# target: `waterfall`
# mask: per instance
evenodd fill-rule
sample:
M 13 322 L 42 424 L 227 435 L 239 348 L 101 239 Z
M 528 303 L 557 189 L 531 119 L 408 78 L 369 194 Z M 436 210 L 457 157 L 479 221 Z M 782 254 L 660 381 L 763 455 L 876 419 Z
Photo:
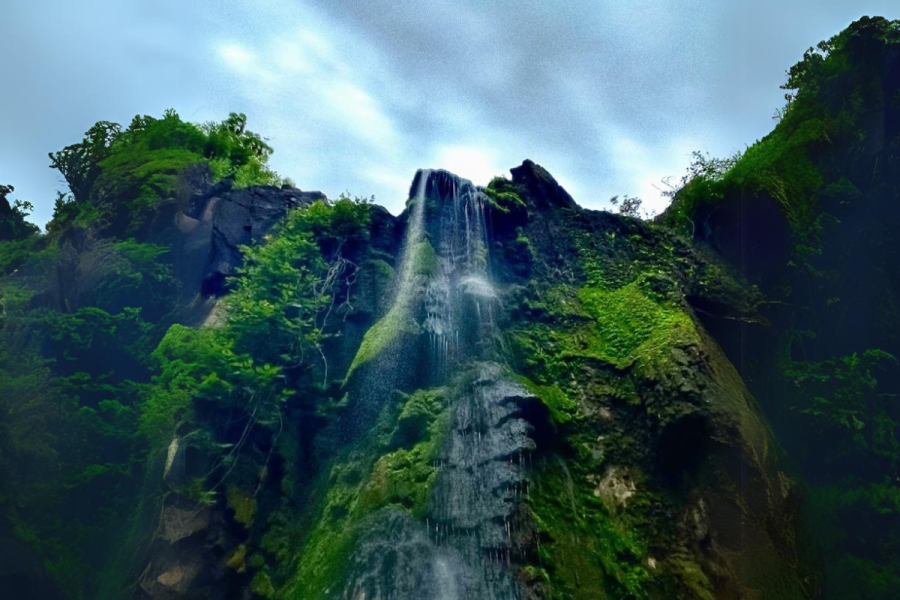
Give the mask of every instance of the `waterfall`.
M 425 193 L 431 170 L 423 169 L 418 171 L 413 184 L 417 191 L 411 197 L 408 203 L 409 217 L 407 223 L 407 228 L 401 261 L 399 284 L 395 296 L 395 305 L 400 304 L 408 306 L 412 300 L 414 291 L 414 279 L 416 258 L 419 245 L 422 241 L 424 230 L 425 206 Z
M 350 583 L 343 597 L 442 600 L 482 599 L 513 600 L 520 598 L 518 585 L 508 569 L 514 559 L 515 510 L 522 491 L 528 488 L 528 475 L 524 459 L 534 448 L 530 425 L 522 415 L 522 402 L 533 397 L 494 361 L 494 315 L 498 294 L 490 277 L 489 236 L 482 193 L 470 182 L 444 171 L 419 170 L 411 187 L 405 238 L 392 308 L 366 335 L 358 355 L 368 360 L 371 349 L 380 350 L 378 369 L 370 369 L 364 393 L 386 397 L 405 377 L 410 388 L 456 385 L 450 410 L 450 427 L 440 453 L 426 519 L 422 524 L 393 511 L 388 518 L 392 526 L 373 530 L 370 554 L 358 563 L 379 566 L 367 570 Z M 396 556 L 404 548 L 398 564 L 385 575 L 383 555 L 389 545 Z M 464 372 L 466 384 L 456 383 Z M 380 386 L 370 385 L 377 377 Z

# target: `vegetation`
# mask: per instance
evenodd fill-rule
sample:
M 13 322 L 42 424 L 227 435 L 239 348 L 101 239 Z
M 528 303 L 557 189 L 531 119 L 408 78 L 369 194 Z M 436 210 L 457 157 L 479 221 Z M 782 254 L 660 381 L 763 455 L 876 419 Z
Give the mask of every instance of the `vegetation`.
M 347 574 L 354 546 L 381 509 L 390 508 L 407 512 L 418 518 L 424 518 L 429 492 L 437 474 L 435 463 L 448 423 L 446 391 L 439 388 L 419 391 L 386 405 L 370 434 L 331 467 L 326 480 L 320 483 L 326 487 L 320 506 L 316 507 L 311 531 L 305 534 L 297 572 L 290 579 L 287 588 L 288 598 L 325 598 L 334 585 L 338 585 Z
M 785 107 L 776 114 L 778 123 L 773 132 L 731 160 L 719 161 L 699 156 L 662 221 L 681 231 L 703 239 L 716 227 L 715 210 L 740 203 L 742 215 L 752 217 L 757 204 L 772 199 L 789 228 L 788 250 L 777 269 L 770 268 L 764 292 L 771 300 L 765 316 L 773 322 L 772 360 L 763 360 L 750 371 L 760 398 L 807 485 L 809 535 L 820 577 L 813 586 L 822 598 L 887 598 L 896 594 L 897 580 L 890 574 L 898 562 L 891 523 L 899 515 L 894 499 L 898 451 L 897 409 L 900 339 L 884 315 L 896 315 L 896 298 L 891 287 L 876 274 L 886 267 L 881 258 L 896 251 L 883 245 L 894 236 L 875 222 L 895 219 L 896 179 L 884 175 L 878 165 L 896 160 L 896 152 L 882 136 L 896 136 L 896 128 L 871 118 L 876 110 L 894 111 L 896 86 L 884 79 L 885 57 L 895 55 L 900 43 L 900 22 L 864 17 L 836 36 L 813 47 L 787 72 Z M 745 241 L 765 254 L 780 242 L 773 218 L 766 218 L 766 234 L 746 224 Z M 858 334 L 849 334 L 845 322 L 869 320 L 861 315 L 879 315 L 877 323 L 861 325 Z M 862 214 L 880 215 L 856 229 Z M 756 263 L 750 258 L 741 268 L 752 269 Z M 768 350 L 754 346 L 750 351 L 761 355 Z
M 609 203 L 614 207 L 618 209 L 619 214 L 632 217 L 640 217 L 642 213 L 640 208 L 643 202 L 640 198 L 625 195 L 620 198 L 618 195 L 610 198 Z
M 840 180 L 825 158 L 829 148 L 846 147 L 859 142 L 864 129 L 861 121 L 867 107 L 881 102 L 873 96 L 872 79 L 880 77 L 867 57 L 879 52 L 878 48 L 897 43 L 900 30 L 896 21 L 864 17 L 836 36 L 806 51 L 802 60 L 788 71 L 788 80 L 783 86 L 787 104 L 777 115 L 779 122 L 773 131 L 743 152 L 727 159 L 716 159 L 696 153 L 680 188 L 673 189 L 674 202 L 662 219 L 683 231 L 696 233 L 696 224 L 708 210 L 730 196 L 746 193 L 757 197 L 766 196 L 777 202 L 799 243 L 808 243 L 815 232 L 818 202 L 826 187 Z
M 259 135 L 246 129 L 246 115 L 233 113 L 222 123 L 209 123 L 199 126 L 182 121 L 175 111 L 169 109 L 162 118 L 137 115 L 126 129 L 116 123 L 100 121 L 87 131 L 83 140 L 50 155 L 51 167 L 60 171 L 70 188 L 70 195 L 61 195 L 57 202 L 53 219 L 48 226 L 49 231 L 59 231 L 72 224 L 82 226 L 96 223 L 118 234 L 133 235 L 141 231 L 163 203 L 177 195 L 180 175 L 193 165 L 208 165 L 214 179 L 232 177 L 236 186 L 280 184 L 281 180 L 266 165 L 272 150 Z
M 373 360 L 394 344 L 404 334 L 415 334 L 419 332 L 419 325 L 411 316 L 421 279 L 427 279 L 436 275 L 440 267 L 436 253 L 428 240 L 423 240 L 412 251 L 410 275 L 411 279 L 406 290 L 399 290 L 397 298 L 388 313 L 367 331 L 345 378 L 345 384 L 354 372 L 367 363 Z
M 487 203 L 493 208 L 503 213 L 509 213 L 512 209 L 524 208 L 525 203 L 516 190 L 516 186 L 509 180 L 502 177 L 494 177 L 484 189 Z
M 38 231 L 37 227 L 25 220 L 33 208 L 31 202 L 16 200 L 11 204 L 7 196 L 14 191 L 14 186 L 0 185 L 0 243 L 15 241 L 28 237 Z
M 135 536 L 146 539 L 153 531 L 143 528 L 122 536 L 162 491 L 155 466 L 174 440 L 200 454 L 209 474 L 191 473 L 177 492 L 204 504 L 227 503 L 237 524 L 253 528 L 259 473 L 272 459 L 281 433 L 295 437 L 316 429 L 317 391 L 328 379 L 322 344 L 332 333 L 357 267 L 348 257 L 368 236 L 369 206 L 346 197 L 293 213 L 269 244 L 245 250 L 246 266 L 227 302 L 225 326 L 215 329 L 196 329 L 170 324 L 180 289 L 172 268 L 170 245 L 146 242 L 145 225 L 162 205 L 178 194 L 185 170 L 206 165 L 211 178 L 232 177 L 237 185 L 280 182 L 264 165 L 271 150 L 258 135 L 246 130 L 243 115 L 198 127 L 184 122 L 171 110 L 160 119 L 138 116 L 127 129 L 108 122 L 97 123 L 82 141 L 50 156 L 70 185 L 70 195 L 62 195 L 45 237 L 23 220 L 30 205 L 18 202 L 10 207 L 9 236 L 2 240 L 0 295 L 0 409 L 5 416 L 0 427 L 0 475 L 5 482 L 0 499 L 0 529 L 26 545 L 45 566 L 45 575 L 69 598 L 95 597 L 99 589 L 121 588 L 131 566 L 109 559 Z M 284 424 L 285 400 L 304 390 L 303 401 L 292 406 L 309 419 L 292 428 Z M 72 247 L 65 234 L 77 228 L 90 228 L 101 238 L 78 250 Z M 78 270 L 92 285 L 78 289 L 78 280 L 46 276 Z M 259 566 L 255 586 L 264 589 L 267 576 Z M 3 207 L 12 187 L 3 187 Z
M 410 247 L 408 264 L 397 264 L 401 226 L 356 197 L 314 202 L 291 211 L 260 242 L 240 248 L 244 263 L 203 326 L 189 327 L 180 252 L 161 216 L 189 209 L 195 190 L 228 180 L 236 187 L 283 182 L 267 165 L 272 150 L 238 113 L 219 123 L 189 124 L 171 110 L 159 118 L 138 116 L 126 127 L 101 120 L 79 141 L 49 156 L 70 187 L 60 196 L 46 235 L 27 222 L 30 204 L 9 198 L 13 187 L 0 185 L 0 545 L 28 566 L 19 573 L 13 560 L 0 571 L 0 583 L 49 583 L 48 596 L 75 599 L 133 597 L 135 582 L 160 583 L 149 558 L 157 547 L 196 543 L 190 554 L 223 592 L 257 598 L 331 598 L 360 566 L 358 552 L 385 523 L 408 522 L 421 543 L 429 543 L 444 464 L 461 434 L 483 443 L 490 418 L 466 403 L 477 397 L 475 361 L 496 361 L 508 394 L 490 406 L 526 440 L 527 457 L 498 443 L 491 466 L 520 475 L 515 487 L 488 490 L 497 503 L 511 502 L 505 540 L 486 541 L 471 561 L 497 562 L 537 599 L 735 597 L 892 599 L 900 588 L 900 362 L 895 231 L 900 94 L 896 81 L 900 23 L 866 18 L 809 52 L 788 74 L 786 105 L 773 132 L 734 158 L 718 159 L 697 153 L 687 175 L 673 187 L 673 206 L 656 222 L 640 220 L 638 198 L 615 198 L 620 213 L 540 209 L 553 203 L 525 186 L 498 176 L 482 190 L 492 230 L 483 258 L 493 287 L 476 301 L 478 324 L 455 324 L 460 335 L 438 368 L 391 377 L 385 366 L 425 363 L 420 319 L 446 299 L 431 285 L 449 263 L 440 223 L 426 222 L 426 236 Z M 754 249 L 730 266 L 719 235 L 766 202 L 777 212 L 742 239 Z M 765 258 L 766 277 L 750 277 Z

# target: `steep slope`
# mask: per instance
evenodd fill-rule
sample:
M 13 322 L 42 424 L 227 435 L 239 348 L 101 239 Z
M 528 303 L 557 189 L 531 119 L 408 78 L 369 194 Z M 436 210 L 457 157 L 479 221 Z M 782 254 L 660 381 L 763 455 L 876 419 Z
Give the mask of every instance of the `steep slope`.
M 159 119 L 139 117 L 126 129 L 104 121 L 52 158 L 69 183 L 73 198 L 61 198 L 48 235 L 35 235 L 22 221 L 24 205 L 0 206 L 9 240 L 0 242 L 0 587 L 20 597 L 65 598 L 530 599 L 895 598 L 898 582 L 898 363 L 897 203 L 900 142 L 900 26 L 881 19 L 864 19 L 809 54 L 791 73 L 792 99 L 775 130 L 726 169 L 705 169 L 678 193 L 670 210 L 656 223 L 581 208 L 546 170 L 528 160 L 484 189 L 442 169 L 416 172 L 405 211 L 399 218 L 364 200 L 332 199 L 283 184 L 265 165 L 270 150 L 238 114 L 204 128 L 184 123 L 172 112 Z
M 32 259 L 5 281 L 5 335 L 35 355 L 54 358 L 33 381 L 7 359 L 5 385 L 39 408 L 49 401 L 41 395 L 64 388 L 71 403 L 60 422 L 13 421 L 49 436 L 68 426 L 93 436 L 90 442 L 35 438 L 48 452 L 77 451 L 66 461 L 44 454 L 41 464 L 73 468 L 74 481 L 54 500 L 26 484 L 9 499 L 10 536 L 28 543 L 49 568 L 15 584 L 30 590 L 52 576 L 60 597 L 226 598 L 236 594 L 305 598 L 682 598 L 803 597 L 805 593 L 795 537 L 795 484 L 779 470 L 777 447 L 740 378 L 695 315 L 695 305 L 725 317 L 754 321 L 757 298 L 722 261 L 656 225 L 581 209 L 545 170 L 527 161 L 483 190 L 445 171 L 419 171 L 413 183 L 408 210 L 397 219 L 375 206 L 346 199 L 330 202 L 290 189 L 265 188 L 232 192 L 221 185 L 197 191 L 166 227 L 158 216 L 154 244 L 112 241 L 100 229 L 69 227 L 58 237 L 71 267 L 61 271 L 58 254 Z M 122 304 L 97 306 L 83 278 L 103 282 L 112 252 L 135 253 L 146 247 L 172 254 L 169 277 L 182 285 L 117 296 Z M 197 292 L 227 293 L 210 328 L 190 329 L 176 323 L 156 345 L 169 313 L 145 322 L 130 302 L 146 310 L 150 292 L 175 307 Z M 115 486 L 115 502 L 96 506 L 89 498 Z M 238 260 L 245 263 L 242 276 L 221 287 Z M 173 313 L 200 323 L 190 305 Z M 151 274 L 152 252 L 134 269 Z M 83 537 L 60 534 L 76 523 Z M 238 242 L 262 242 L 236 253 Z
M 790 101 L 773 133 L 749 148 L 727 172 L 701 174 L 680 192 L 662 220 L 721 253 L 759 287 L 766 299 L 759 306 L 768 326 L 704 316 L 704 321 L 726 350 L 764 407 L 805 482 L 808 530 L 821 579 L 815 584 L 825 598 L 894 598 L 900 588 L 897 574 L 900 497 L 897 486 L 900 371 L 895 357 L 900 356 L 900 282 L 896 263 L 900 248 L 895 229 L 900 217 L 900 22 L 866 17 L 808 53 L 789 73 Z
M 631 219 L 581 210 L 547 172 L 528 161 L 482 194 L 465 181 L 441 171 L 421 171 L 414 180 L 394 303 L 365 335 L 345 381 L 349 406 L 334 428 L 351 432 L 325 468 L 313 498 L 296 577 L 288 577 L 285 593 L 296 598 L 573 598 L 634 597 L 737 598 L 755 594 L 792 599 L 803 595 L 793 536 L 792 482 L 778 470 L 776 446 L 739 376 L 696 319 L 687 298 L 698 298 L 753 319 L 750 297 L 724 266 L 664 231 Z

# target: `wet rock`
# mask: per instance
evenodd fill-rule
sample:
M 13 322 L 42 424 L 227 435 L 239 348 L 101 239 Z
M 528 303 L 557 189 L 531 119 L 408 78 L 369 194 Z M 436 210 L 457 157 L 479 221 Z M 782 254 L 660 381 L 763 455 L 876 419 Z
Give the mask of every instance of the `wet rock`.
M 304 192 L 295 188 L 255 187 L 234 191 L 227 180 L 210 188 L 206 193 L 193 196 L 184 209 L 172 218 L 178 234 L 172 242 L 175 272 L 182 285 L 181 303 L 185 308 L 181 320 L 189 324 L 200 324 L 206 319 L 213 304 L 198 302 L 198 298 L 222 296 L 228 289 L 228 277 L 235 275 L 243 260 L 240 246 L 258 242 L 292 210 L 327 198 L 320 192 Z
M 461 593 L 466 587 L 465 575 L 460 556 L 451 548 L 441 548 L 432 542 L 425 527 L 406 513 L 391 509 L 386 509 L 374 514 L 364 526 L 366 533 L 352 560 L 349 582 L 344 591 L 330 597 L 342 600 L 455 600 L 465 598 Z
M 471 574 L 465 586 L 467 597 L 490 598 L 518 598 L 518 586 L 508 572 L 515 549 L 512 541 L 517 505 L 526 497 L 530 481 L 527 465 L 536 444 L 532 436 L 534 426 L 524 417 L 526 405 L 539 401 L 522 386 L 506 378 L 499 364 L 481 363 L 475 366 L 477 377 L 468 389 L 464 391 L 453 410 L 453 420 L 447 443 L 441 457 L 439 476 L 434 486 L 430 509 L 431 528 L 430 535 L 438 544 L 451 546 L 459 552 Z

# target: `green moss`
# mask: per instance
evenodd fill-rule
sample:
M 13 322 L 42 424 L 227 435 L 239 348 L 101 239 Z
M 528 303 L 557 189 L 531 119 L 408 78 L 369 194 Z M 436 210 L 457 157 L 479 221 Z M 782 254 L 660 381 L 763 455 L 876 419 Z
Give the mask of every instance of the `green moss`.
M 434 462 L 437 457 L 437 449 L 432 439 L 418 444 L 409 449 L 403 448 L 384 455 L 376 462 L 369 480 L 362 490 L 360 500 L 362 507 L 367 507 L 372 513 L 377 508 L 390 505 L 402 507 L 418 518 L 425 518 L 429 494 L 437 474 Z M 438 428 L 446 427 L 446 418 L 438 421 Z
M 412 272 L 414 276 L 433 277 L 439 275 L 441 267 L 439 257 L 430 243 L 427 239 L 418 243 L 413 254 L 413 261 Z
M 526 234 L 522 227 L 517 227 L 516 231 L 515 246 L 511 249 L 512 251 L 509 256 L 511 262 L 517 263 L 523 266 L 533 262 L 537 254 L 536 249 L 532 241 Z
M 253 594 L 263 598 L 272 598 L 276 597 L 276 591 L 268 574 L 264 572 L 257 572 L 251 581 L 250 588 Z
M 515 208 L 521 208 L 525 206 L 525 203 L 518 192 L 517 186 L 511 181 L 503 177 L 494 177 L 484 190 L 487 203 L 495 209 L 501 212 L 506 213 Z
M 583 288 L 577 293 L 587 313 L 594 319 L 593 323 L 572 339 L 572 345 L 566 352 L 575 355 L 592 357 L 624 368 L 636 363 L 642 368 L 657 369 L 670 358 L 672 348 L 680 345 L 698 342 L 696 328 L 691 318 L 684 309 L 668 301 L 655 299 L 645 288 L 644 281 L 637 281 L 613 291 L 596 288 Z
M 696 562 L 690 558 L 679 554 L 677 554 L 666 558 L 665 565 L 675 578 L 677 586 L 688 593 L 690 598 L 698 600 L 714 600 L 713 587 L 707 576 Z
M 395 304 L 386 315 L 372 326 L 366 333 L 344 380 L 345 385 L 356 370 L 377 357 L 403 334 L 418 334 L 420 325 L 410 315 L 408 307 L 404 304 Z
M 537 476 L 538 483 L 529 498 L 529 506 L 541 539 L 539 554 L 540 566 L 549 575 L 552 598 L 580 600 L 596 599 L 645 598 L 652 576 L 643 563 L 648 551 L 629 526 L 616 520 L 600 498 L 596 496 L 584 473 L 576 465 L 549 461 L 540 467 Z
M 319 514 L 303 545 L 296 576 L 286 591 L 290 598 L 313 600 L 327 597 L 328 590 L 342 580 L 354 548 L 368 516 L 387 506 L 406 511 L 419 518 L 425 517 L 429 494 L 437 473 L 435 462 L 449 425 L 449 413 L 443 405 L 444 389 L 419 391 L 407 397 L 395 415 L 404 415 L 408 428 L 414 422 L 419 423 L 413 428 L 420 431 L 423 424 L 425 429 L 414 444 L 399 432 L 401 426 L 397 425 L 388 440 L 402 440 L 407 446 L 396 449 L 380 447 L 376 442 L 382 436 L 373 434 L 369 448 L 362 449 L 331 468 Z
M 544 404 L 549 411 L 552 419 L 559 424 L 567 423 L 575 417 L 577 407 L 576 403 L 572 400 L 558 387 L 554 385 L 539 385 L 524 376 L 518 376 L 519 381 Z
M 256 501 L 254 497 L 238 487 L 232 487 L 228 489 L 226 496 L 228 507 L 233 511 L 234 519 L 248 529 L 252 526 L 257 509 Z
M 387 314 L 370 328 L 365 335 L 344 380 L 345 385 L 357 369 L 376 358 L 404 334 L 418 335 L 420 328 L 412 314 L 413 300 L 420 286 L 419 278 L 430 278 L 439 275 L 441 267 L 439 258 L 428 240 L 424 240 L 417 245 L 412 254 L 412 263 L 410 267 L 411 281 L 400 283 L 405 289 L 399 290 L 397 299 Z
M 445 393 L 443 388 L 432 390 L 420 390 L 409 396 L 404 403 L 399 415 L 396 429 L 392 439 L 393 444 L 399 446 L 408 446 L 419 442 L 428 434 L 429 428 L 446 406 Z
M 657 291 L 658 275 L 646 275 L 633 282 L 614 290 L 586 286 L 576 291 L 555 289 L 554 301 L 536 300 L 556 323 L 551 324 L 538 322 L 525 323 L 510 332 L 514 354 L 530 370 L 544 373 L 548 383 L 565 379 L 574 359 L 584 359 L 604 362 L 619 370 L 635 366 L 642 375 L 652 377 L 665 372 L 670 366 L 673 348 L 700 344 L 700 338 L 692 317 L 680 303 Z
M 247 567 L 246 561 L 247 555 L 247 548 L 246 544 L 240 544 L 225 561 L 225 565 L 229 568 L 241 573 L 245 572 Z

